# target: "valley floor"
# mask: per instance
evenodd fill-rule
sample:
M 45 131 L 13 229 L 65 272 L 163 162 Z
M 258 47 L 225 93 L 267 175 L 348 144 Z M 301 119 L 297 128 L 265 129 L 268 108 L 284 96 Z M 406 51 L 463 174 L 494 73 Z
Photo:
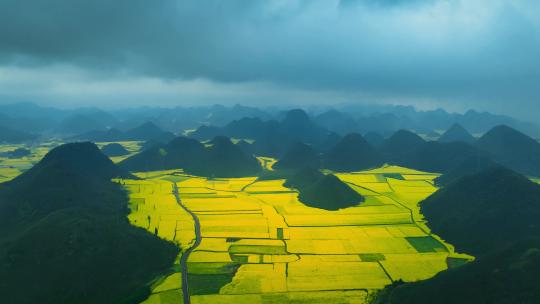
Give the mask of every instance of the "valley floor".
M 453 247 L 429 232 L 417 204 L 436 190 L 433 181 L 438 175 L 392 166 L 386 166 L 375 170 L 335 175 L 367 198 L 360 206 L 334 211 L 329 211 L 308 207 L 297 200 L 297 192 L 283 186 L 284 180 L 258 180 L 254 178 L 210 179 L 188 175 L 179 170 L 139 173 L 140 180 L 121 180 L 130 194 L 130 222 L 178 244 L 184 253 L 192 248 L 186 262 L 190 303 L 365 303 L 369 294 L 397 280 L 412 281 L 426 279 L 451 266 L 466 261 L 471 257 L 455 253 Z M 144 303 L 181 303 L 183 298 L 181 282 L 181 256 L 170 273 L 154 282 L 152 294 Z M 201 243 L 195 244 L 194 215 L 200 222 Z M 177 203 L 173 194 L 174 184 L 178 187 L 180 202 L 194 214 L 190 214 Z

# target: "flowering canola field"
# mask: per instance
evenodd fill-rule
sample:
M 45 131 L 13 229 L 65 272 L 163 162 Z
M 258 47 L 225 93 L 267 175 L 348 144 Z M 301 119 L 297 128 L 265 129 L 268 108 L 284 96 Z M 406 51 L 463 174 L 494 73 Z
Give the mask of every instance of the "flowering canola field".
M 453 247 L 429 232 L 417 204 L 436 190 L 432 180 L 439 175 L 393 166 L 385 166 L 374 170 L 335 175 L 366 197 L 366 201 L 358 206 L 335 211 L 329 211 L 308 207 L 298 201 L 296 191 L 283 186 L 284 180 L 259 180 L 255 177 L 220 179 L 210 179 L 188 175 L 179 170 L 162 171 L 138 174 L 143 180 L 121 180 L 130 194 L 130 220 L 132 224 L 146 229 L 165 239 L 175 242 L 182 248 L 182 252 L 194 245 L 195 238 L 193 218 L 176 202 L 172 192 L 173 182 L 177 185 L 182 204 L 197 216 L 201 229 L 201 242 L 189 256 L 187 262 L 189 288 L 192 303 L 365 303 L 369 294 L 397 280 L 412 281 L 430 278 L 457 260 L 471 258 L 455 253 Z M 154 282 L 151 296 L 143 303 L 182 303 L 180 268 L 177 264 L 170 273 Z

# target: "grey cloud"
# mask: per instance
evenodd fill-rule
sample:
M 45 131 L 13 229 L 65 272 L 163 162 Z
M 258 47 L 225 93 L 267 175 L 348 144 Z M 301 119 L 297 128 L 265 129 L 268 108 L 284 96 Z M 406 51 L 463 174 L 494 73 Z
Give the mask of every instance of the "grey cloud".
M 441 102 L 454 102 L 501 109 L 509 102 L 516 102 L 528 109 L 536 107 L 540 94 L 536 87 L 540 80 L 540 63 L 537 59 L 540 52 L 540 5 L 534 1 L 385 0 L 295 1 L 211 0 L 207 1 L 89 0 L 3 0 L 0 4 L 0 62 L 5 65 L 44 66 L 52 64 L 70 64 L 98 73 L 187 80 L 201 78 L 223 83 L 268 82 L 289 89 L 342 91 L 346 93 L 365 92 L 371 96 L 431 99 Z

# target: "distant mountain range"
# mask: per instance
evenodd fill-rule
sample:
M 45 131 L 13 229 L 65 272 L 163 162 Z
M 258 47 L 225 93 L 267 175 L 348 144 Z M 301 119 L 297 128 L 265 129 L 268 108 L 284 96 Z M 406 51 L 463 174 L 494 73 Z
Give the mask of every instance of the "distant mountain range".
M 173 169 L 183 168 L 186 172 L 198 175 L 212 177 L 229 177 L 252 176 L 257 175 L 261 169 L 260 165 L 257 159 L 250 154 L 244 153 L 241 148 L 234 144 L 227 138 L 221 136 L 217 136 L 205 146 L 197 140 L 183 137 L 178 137 L 166 144 L 158 144 L 124 160 L 119 165 L 127 170 L 134 171 L 147 171 Z
M 171 140 L 176 136 L 173 133 L 165 131 L 160 128 L 152 122 L 147 122 L 126 131 L 121 131 L 117 129 L 99 130 L 94 130 L 68 138 L 71 140 L 78 140 L 98 142 L 127 141 L 152 141 L 165 143 Z
M 222 127 L 210 127 L 204 126 L 200 127 L 194 132 L 190 134 L 191 137 L 203 140 L 207 140 L 216 136 L 221 135 L 233 138 L 240 138 L 254 140 L 254 143 L 251 148 L 254 153 L 259 154 L 277 157 L 281 157 L 290 148 L 297 143 L 300 142 L 311 145 L 315 150 L 319 151 L 327 149 L 331 147 L 339 140 L 340 136 L 331 132 L 315 123 L 303 110 L 297 109 L 286 112 L 282 120 L 274 120 L 264 121 L 258 118 L 245 118 L 233 121 Z
M 523 133 L 504 125 L 494 127 L 477 139 L 461 126 L 454 123 L 437 141 L 427 140 L 410 130 L 398 130 L 386 139 L 371 131 L 365 136 L 371 138 L 371 142 L 359 133 L 350 133 L 344 136 L 331 132 L 313 122 L 303 110 L 295 110 L 285 113 L 281 121 L 274 120 L 266 121 L 256 118 L 245 118 L 231 122 L 223 127 L 201 127 L 190 133 L 188 137 L 177 137 L 150 122 L 126 131 L 112 129 L 105 131 L 94 131 L 73 137 L 74 140 L 109 141 L 134 140 L 146 141 L 141 153 L 133 156 L 123 162 L 122 166 L 130 170 L 139 171 L 183 168 L 194 174 L 198 173 L 207 176 L 238 176 L 242 174 L 254 175 L 259 171 L 254 155 L 276 157 L 278 161 L 273 168 L 281 170 L 297 170 L 305 167 L 330 169 L 338 172 L 357 171 L 379 166 L 385 163 L 445 174 L 439 181 L 445 183 L 444 179 L 449 180 L 472 173 L 490 163 L 498 163 L 524 174 L 532 176 L 540 176 L 540 143 Z M 238 167 L 231 166 L 226 170 L 228 164 L 216 160 L 212 153 L 224 153 L 230 164 L 237 163 Z M 235 139 L 233 144 L 228 138 Z M 200 142 L 206 142 L 209 147 Z
M 49 137 L 69 137 L 96 130 L 103 131 L 113 129 L 125 131 L 150 121 L 163 130 L 177 134 L 204 126 L 213 133 L 203 137 L 210 139 L 217 135 L 231 135 L 223 132 L 215 133 L 216 128 L 220 128 L 236 120 L 247 118 L 256 118 L 264 122 L 271 121 L 282 121 L 289 111 L 285 109 L 271 108 L 260 108 L 237 105 L 230 107 L 217 105 L 213 106 L 162 108 L 152 107 L 131 108 L 108 111 L 96 108 L 61 109 L 40 106 L 30 103 L 0 104 L 0 125 L 28 133 Z M 432 134 L 447 129 L 454 124 L 459 124 L 477 136 L 482 134 L 497 125 L 507 125 L 533 137 L 540 137 L 540 129 L 537 125 L 520 121 L 504 115 L 496 115 L 485 112 L 469 111 L 464 114 L 449 113 L 441 109 L 432 111 L 419 111 L 407 106 L 347 105 L 331 108 L 310 109 L 307 113 L 312 122 L 329 131 L 343 136 L 349 133 L 361 133 L 376 132 L 386 137 L 400 129 L 409 129 L 421 134 Z M 302 123 L 302 118 L 298 115 L 293 123 Z M 242 137 L 252 138 L 249 133 L 244 132 Z M 233 132 L 232 127 L 222 131 Z M 203 130 L 199 130 L 199 135 L 203 136 Z M 285 127 L 294 127 L 285 123 Z M 268 123 L 267 127 L 274 126 Z
M 36 135 L 21 131 L 14 130 L 8 127 L 6 127 L 0 126 L 0 143 L 18 143 L 28 141 L 35 139 L 36 139 Z
M 465 128 L 460 125 L 456 123 L 451 126 L 447 131 L 438 138 L 438 141 L 443 143 L 454 142 L 459 141 L 467 143 L 472 143 L 476 140 L 475 139 Z

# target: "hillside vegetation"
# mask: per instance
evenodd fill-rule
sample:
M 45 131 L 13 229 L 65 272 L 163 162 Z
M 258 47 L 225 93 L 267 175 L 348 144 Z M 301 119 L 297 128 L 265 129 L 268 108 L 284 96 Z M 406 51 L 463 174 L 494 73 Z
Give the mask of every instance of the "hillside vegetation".
M 432 231 L 453 244 L 460 250 L 474 255 L 478 258 L 472 263 L 443 272 L 429 280 L 402 285 L 395 285 L 382 292 L 374 303 L 410 304 L 444 303 L 492 303 L 496 304 L 511 303 L 538 303 L 540 299 L 540 290 L 536 284 L 540 269 L 540 227 L 537 220 L 540 215 L 540 186 L 515 172 L 499 166 L 493 166 L 475 174 L 465 176 L 435 193 L 421 203 L 421 211 L 425 216 Z
M 299 192 L 299 200 L 308 206 L 328 210 L 337 210 L 358 205 L 365 200 L 362 195 L 352 189 L 346 184 L 334 175 L 330 174 L 325 175 L 316 169 L 307 167 L 299 171 L 285 182 L 285 187 L 296 188 Z
M 112 177 L 132 177 L 118 168 L 90 142 L 63 145 L 50 151 L 43 159 L 30 170 L 11 181 L 0 185 L 0 292 L 4 303 L 136 303 L 145 298 L 149 291 L 148 284 L 159 274 L 166 271 L 176 256 L 177 248 L 173 245 L 157 238 L 142 229 L 131 226 L 127 220 L 127 196 L 118 184 L 111 182 Z
M 219 136 L 210 141 L 207 146 L 194 139 L 182 137 L 178 137 L 164 145 L 157 145 L 147 149 L 121 162 L 120 166 L 131 171 L 151 171 L 183 168 L 187 172 L 192 174 L 211 177 L 231 177 L 252 176 L 257 174 L 261 169 L 259 162 L 256 158 L 243 152 L 241 148 L 235 145 L 227 138 L 222 136 Z

